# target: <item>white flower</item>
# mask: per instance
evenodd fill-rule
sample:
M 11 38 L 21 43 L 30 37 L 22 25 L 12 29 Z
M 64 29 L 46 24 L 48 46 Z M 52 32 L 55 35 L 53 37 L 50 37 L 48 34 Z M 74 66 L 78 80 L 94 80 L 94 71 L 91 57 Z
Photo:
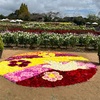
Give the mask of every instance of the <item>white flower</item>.
M 84 66 L 78 66 L 77 62 L 73 61 L 68 62 L 67 64 L 63 64 L 58 62 L 52 61 L 48 61 L 46 62 L 50 65 L 45 65 L 42 67 L 50 68 L 56 70 L 64 71 L 68 71 L 80 69 L 87 69 L 87 66 L 83 65 Z

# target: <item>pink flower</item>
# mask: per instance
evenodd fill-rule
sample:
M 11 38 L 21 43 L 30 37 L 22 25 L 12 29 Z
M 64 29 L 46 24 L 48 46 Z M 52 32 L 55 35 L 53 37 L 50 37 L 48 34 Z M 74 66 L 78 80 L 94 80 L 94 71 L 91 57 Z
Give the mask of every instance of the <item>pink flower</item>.
M 9 78 L 8 79 L 14 82 L 21 81 L 21 77 L 20 76 L 16 76 L 12 73 L 10 74 L 5 76 L 5 78 Z
M 21 77 L 28 77 L 28 76 L 32 77 L 34 73 L 32 72 L 23 72 L 21 75 Z
M 43 77 L 41 77 L 45 80 L 51 81 L 52 82 L 56 82 L 58 80 L 62 80 L 63 76 L 58 73 L 59 72 L 53 71 L 51 72 L 45 72 Z
M 85 66 L 89 68 L 96 68 L 96 65 L 93 64 L 88 62 L 88 63 L 81 62 L 77 62 L 78 66 Z

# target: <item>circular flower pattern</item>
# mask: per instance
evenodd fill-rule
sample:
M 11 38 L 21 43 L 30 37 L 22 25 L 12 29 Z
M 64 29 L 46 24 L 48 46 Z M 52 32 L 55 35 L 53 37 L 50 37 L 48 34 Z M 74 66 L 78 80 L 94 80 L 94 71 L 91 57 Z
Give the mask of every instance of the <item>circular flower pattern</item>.
M 43 77 L 41 77 L 45 80 L 49 80 L 48 81 L 54 82 L 58 80 L 60 80 L 64 77 L 61 75 L 59 75 L 59 73 L 55 71 L 51 71 L 53 72 L 45 72 Z
M 79 83 L 84 82 L 88 80 L 93 77 L 97 70 L 96 65 L 95 65 L 92 63 L 86 58 L 72 54 L 69 54 L 61 52 L 49 52 L 37 51 L 39 52 L 28 53 L 17 55 L 8 58 L 4 61 L 0 62 L 0 75 L 5 77 L 7 79 L 19 85 L 33 87 L 49 87 L 64 86 Z

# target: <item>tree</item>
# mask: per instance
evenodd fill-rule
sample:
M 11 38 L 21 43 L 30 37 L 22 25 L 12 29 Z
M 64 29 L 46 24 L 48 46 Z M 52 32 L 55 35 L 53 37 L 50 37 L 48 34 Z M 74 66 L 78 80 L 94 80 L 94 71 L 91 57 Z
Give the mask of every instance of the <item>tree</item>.
M 26 4 L 22 3 L 19 10 L 15 12 L 17 13 L 15 14 L 18 14 L 18 18 L 22 19 L 23 20 L 29 20 L 30 16 L 30 13 Z
M 5 18 L 5 16 L 1 14 L 0 16 L 0 20 L 1 19 Z
M 84 25 L 86 21 L 85 20 L 82 16 L 77 16 L 79 17 L 73 17 L 73 22 L 77 24 L 78 25 Z
M 44 21 L 44 16 L 46 15 L 38 13 L 32 13 L 34 14 L 30 14 L 30 20 L 33 21 Z
M 44 19 L 45 23 L 46 22 L 50 21 L 49 22 L 51 21 L 55 21 L 55 18 L 58 17 L 59 13 L 60 12 L 47 12 L 49 13 L 45 14 Z
M 23 20 L 29 20 L 30 18 L 30 12 L 28 10 L 27 4 L 26 6 L 24 3 L 22 3 L 19 9 L 15 11 L 15 12 L 8 15 L 8 18 L 11 19 L 18 19 L 19 18 Z
M 99 17 L 98 17 L 94 14 L 89 14 L 87 17 L 87 21 L 92 23 L 93 22 L 98 22 Z

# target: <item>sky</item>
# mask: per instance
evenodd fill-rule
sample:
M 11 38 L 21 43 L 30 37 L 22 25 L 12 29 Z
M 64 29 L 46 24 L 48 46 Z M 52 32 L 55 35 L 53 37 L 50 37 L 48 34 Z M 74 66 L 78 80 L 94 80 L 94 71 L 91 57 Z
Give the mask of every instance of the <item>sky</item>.
M 97 15 L 100 10 L 100 0 L 0 0 L 0 14 L 7 15 L 14 12 L 15 10 L 19 9 L 19 8 L 21 4 L 21 3 L 25 3 L 27 5 L 30 12 L 31 13 L 46 13 L 51 11 L 54 12 L 60 12 L 60 15 L 63 16 L 87 16 L 89 14 L 95 14 Z

